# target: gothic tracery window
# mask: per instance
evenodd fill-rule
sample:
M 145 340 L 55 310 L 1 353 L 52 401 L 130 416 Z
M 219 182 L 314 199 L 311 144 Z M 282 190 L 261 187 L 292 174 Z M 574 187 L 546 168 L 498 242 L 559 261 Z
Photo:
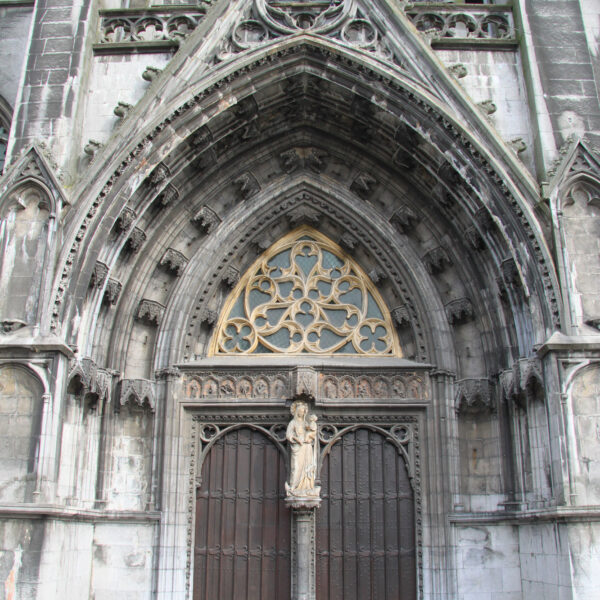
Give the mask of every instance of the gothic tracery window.
M 211 347 L 211 354 L 300 353 L 397 355 L 401 354 L 389 313 L 378 292 L 361 268 L 335 244 L 311 228 L 302 226 L 275 244 L 258 259 L 234 289 L 225 307 Z

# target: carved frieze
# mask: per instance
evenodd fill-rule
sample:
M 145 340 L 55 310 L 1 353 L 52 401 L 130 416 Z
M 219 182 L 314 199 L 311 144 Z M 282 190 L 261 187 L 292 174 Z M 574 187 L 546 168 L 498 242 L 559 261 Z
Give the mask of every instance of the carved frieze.
M 212 398 L 217 399 L 251 398 L 260 399 L 287 399 L 293 396 L 291 375 L 289 372 L 273 373 L 237 372 L 212 372 L 196 374 L 185 374 L 182 380 L 182 388 L 184 397 L 191 400 Z
M 183 396 L 190 400 L 250 398 L 278 400 L 289 399 L 296 396 L 306 396 L 318 399 L 338 401 L 357 401 L 370 399 L 391 401 L 404 400 L 424 401 L 430 399 L 429 378 L 426 372 L 406 371 L 365 370 L 358 374 L 354 371 L 339 371 L 331 372 L 310 367 L 298 367 L 294 369 L 271 370 L 266 372 L 231 370 L 210 370 L 185 373 L 182 380 Z
M 338 373 L 334 374 L 324 373 L 319 373 L 319 396 L 325 399 L 366 399 L 370 398 L 381 399 L 427 399 L 429 395 L 429 387 L 427 375 L 416 372 L 409 372 L 400 374 L 390 375 L 383 373 L 367 373 L 360 375 Z

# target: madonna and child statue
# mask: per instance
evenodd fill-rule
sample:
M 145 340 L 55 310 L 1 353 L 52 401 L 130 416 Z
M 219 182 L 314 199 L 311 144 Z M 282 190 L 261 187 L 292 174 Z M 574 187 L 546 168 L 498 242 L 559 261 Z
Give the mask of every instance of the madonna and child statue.
M 290 449 L 290 473 L 289 480 L 285 485 L 288 504 L 318 505 L 320 501 L 320 487 L 315 486 L 317 471 L 318 444 L 317 437 L 317 418 L 315 414 L 308 415 L 308 406 L 305 402 L 297 400 L 293 402 L 290 408 L 292 418 L 287 427 L 286 436 Z

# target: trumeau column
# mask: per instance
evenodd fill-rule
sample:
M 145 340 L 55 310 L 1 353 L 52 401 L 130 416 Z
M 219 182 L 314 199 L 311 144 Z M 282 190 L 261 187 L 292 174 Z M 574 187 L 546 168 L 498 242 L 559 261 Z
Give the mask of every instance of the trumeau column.
M 314 414 L 309 415 L 307 403 L 296 399 L 292 404 L 290 410 L 293 416 L 287 428 L 286 437 L 290 447 L 290 476 L 286 486 L 286 504 L 292 509 L 291 600 L 316 600 L 315 563 L 315 511 L 320 505 L 320 487 L 315 486 L 318 455 L 317 418 Z

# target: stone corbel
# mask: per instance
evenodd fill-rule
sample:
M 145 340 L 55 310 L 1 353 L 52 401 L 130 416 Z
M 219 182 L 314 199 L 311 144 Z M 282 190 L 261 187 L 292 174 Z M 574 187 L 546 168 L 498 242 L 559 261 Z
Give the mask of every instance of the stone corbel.
M 201 207 L 201 208 L 192 219 L 193 223 L 195 224 L 208 235 L 220 225 L 221 219 L 216 212 L 206 205 Z
M 493 412 L 495 407 L 489 379 L 485 378 L 471 378 L 469 379 L 463 379 L 456 382 L 456 386 L 455 409 L 457 413 L 466 412 L 478 412 L 482 411 Z
M 144 299 L 140 301 L 136 315 L 136 319 L 151 325 L 160 325 L 165 308 L 163 305 L 155 301 Z
M 458 298 L 460 299 L 453 300 L 445 305 L 448 320 L 451 325 L 461 325 L 474 319 L 474 310 L 471 301 L 467 298 Z
M 536 357 L 521 358 L 514 362 L 512 368 L 502 372 L 499 377 L 504 397 L 519 403 L 523 397 L 530 399 L 534 397 L 534 386 L 536 382 L 540 389 L 543 389 L 543 378 L 540 360 Z
M 363 199 L 367 199 L 372 196 L 378 183 L 377 180 L 367 173 L 362 172 L 356 177 L 350 186 L 350 190 Z
M 445 249 L 440 246 L 433 249 L 426 253 L 423 257 L 424 262 L 427 269 L 430 274 L 437 274 L 443 272 L 446 268 L 452 264 L 452 262 Z
M 146 233 L 141 229 L 135 226 L 127 240 L 127 247 L 131 252 L 136 253 L 142 246 L 146 239 Z
M 413 230 L 418 220 L 416 213 L 412 209 L 407 206 L 402 206 L 394 212 L 390 219 L 390 223 L 395 226 L 399 233 L 406 235 Z
M 99 261 L 96 261 L 90 280 L 90 287 L 97 288 L 101 288 L 104 284 L 109 270 L 107 265 Z
M 182 253 L 172 248 L 168 248 L 160 261 L 159 265 L 164 266 L 177 277 L 181 275 L 187 264 L 188 260 Z
M 160 202 L 160 206 L 163 207 L 170 205 L 177 201 L 179 197 L 179 191 L 173 184 L 169 183 L 160 194 L 158 197 Z
M 90 409 L 94 409 L 104 402 L 110 402 L 112 397 L 113 379 L 119 375 L 118 371 L 98 367 L 92 359 L 89 358 L 71 359 L 67 379 L 67 392 L 75 395 L 85 401 Z
M 256 178 L 249 171 L 238 176 L 233 182 L 236 188 L 236 195 L 239 201 L 247 200 L 259 192 L 260 186 Z
M 158 187 L 169 178 L 171 174 L 169 168 L 163 163 L 159 163 L 152 172 L 149 177 L 148 180 L 151 187 Z
M 118 412 L 124 405 L 137 406 L 148 409 L 152 412 L 155 412 L 156 402 L 155 381 L 144 379 L 124 379 L 120 381 L 119 397 L 119 401 L 115 408 Z

